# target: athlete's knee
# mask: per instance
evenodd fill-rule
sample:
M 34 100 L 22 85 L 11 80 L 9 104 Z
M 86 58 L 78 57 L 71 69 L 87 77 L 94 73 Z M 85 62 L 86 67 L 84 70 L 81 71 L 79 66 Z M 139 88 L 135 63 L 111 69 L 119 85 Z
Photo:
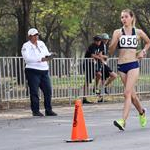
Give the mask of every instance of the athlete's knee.
M 131 93 L 132 94 L 130 90 L 125 90 L 124 93 L 124 97 L 126 98 L 131 97 Z

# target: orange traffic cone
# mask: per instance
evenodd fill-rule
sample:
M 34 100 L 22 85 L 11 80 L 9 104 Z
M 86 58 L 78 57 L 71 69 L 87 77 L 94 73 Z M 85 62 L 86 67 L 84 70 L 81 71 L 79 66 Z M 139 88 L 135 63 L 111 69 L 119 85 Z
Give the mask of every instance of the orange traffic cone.
M 66 142 L 89 142 L 94 140 L 90 138 L 89 139 L 87 132 L 84 118 L 83 113 L 83 111 L 81 101 L 82 100 L 78 99 L 75 102 L 75 106 L 74 117 L 73 121 L 72 130 L 71 140 L 67 140 Z

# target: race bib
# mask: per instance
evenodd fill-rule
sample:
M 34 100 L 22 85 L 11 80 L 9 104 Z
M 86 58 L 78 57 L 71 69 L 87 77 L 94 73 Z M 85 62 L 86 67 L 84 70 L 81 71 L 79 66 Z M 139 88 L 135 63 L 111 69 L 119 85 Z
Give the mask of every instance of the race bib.
M 122 35 L 119 40 L 120 44 L 120 47 L 125 48 L 137 48 L 138 44 L 137 36 L 135 35 Z

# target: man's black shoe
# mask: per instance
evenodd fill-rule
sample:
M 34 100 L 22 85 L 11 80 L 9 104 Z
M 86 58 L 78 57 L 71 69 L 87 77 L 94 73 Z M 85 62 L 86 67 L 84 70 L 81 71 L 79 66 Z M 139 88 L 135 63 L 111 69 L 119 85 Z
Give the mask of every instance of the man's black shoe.
M 105 86 L 104 92 L 105 90 L 105 94 L 109 94 L 106 87 Z
M 45 111 L 45 116 L 57 116 L 57 114 L 51 110 L 52 111 Z
M 39 117 L 45 116 L 40 112 L 33 112 L 32 115 L 35 116 L 41 116 Z
M 83 100 L 83 104 L 92 104 L 92 102 L 88 101 L 84 96 Z

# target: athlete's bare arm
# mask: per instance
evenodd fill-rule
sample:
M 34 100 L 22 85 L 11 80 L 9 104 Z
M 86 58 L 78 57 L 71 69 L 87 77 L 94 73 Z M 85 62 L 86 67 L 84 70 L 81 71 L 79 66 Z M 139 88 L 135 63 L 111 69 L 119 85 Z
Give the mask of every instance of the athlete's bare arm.
M 144 33 L 141 29 L 137 29 L 139 30 L 137 31 L 140 38 L 144 40 L 145 44 L 144 48 L 143 49 L 137 56 L 137 58 L 141 59 L 142 58 L 146 55 L 147 51 L 150 47 L 150 40 L 146 34 L 145 35 L 145 31 Z
M 119 39 L 121 35 L 120 29 L 116 29 L 118 30 L 115 30 L 113 34 L 112 39 L 109 46 L 109 52 L 111 56 L 114 52 L 117 46 Z

